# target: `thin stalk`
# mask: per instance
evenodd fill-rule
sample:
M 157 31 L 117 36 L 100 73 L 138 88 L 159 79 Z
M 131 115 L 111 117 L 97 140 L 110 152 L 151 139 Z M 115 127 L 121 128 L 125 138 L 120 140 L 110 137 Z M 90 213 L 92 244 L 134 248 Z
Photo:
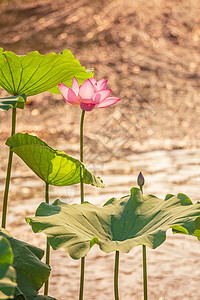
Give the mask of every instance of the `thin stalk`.
M 83 256 L 81 259 L 81 272 L 80 285 L 79 300 L 82 300 L 83 298 L 84 283 L 84 279 L 85 263 L 85 259 Z
M 147 261 L 146 246 L 144 245 L 142 246 L 143 250 L 143 286 L 144 296 L 144 300 L 148 300 L 148 295 L 147 280 Z M 143 194 L 143 192 L 142 185 L 141 187 L 140 185 L 140 189 Z
M 119 300 L 118 285 L 118 281 L 119 265 L 119 251 L 116 251 L 115 258 L 115 266 L 114 281 L 114 288 L 115 300 Z
M 46 264 L 49 265 L 50 261 L 50 246 L 47 240 L 46 245 Z M 49 184 L 46 183 L 45 198 L 46 203 L 49 204 Z M 44 290 L 44 295 L 48 295 L 48 291 L 49 281 L 47 278 L 47 282 L 46 280 Z
M 85 264 L 85 257 L 81 258 L 81 268 L 80 283 L 79 300 L 83 300 L 84 281 L 84 276 Z M 83 162 L 83 127 L 85 112 L 83 109 L 82 112 L 80 126 L 80 161 Z M 80 185 L 81 203 L 85 202 L 84 201 L 84 188 L 82 167 L 80 170 Z
M 146 251 L 146 247 L 147 246 L 143 245 L 143 280 L 144 296 L 144 300 L 147 300 L 148 299 L 147 284 L 147 266 Z
M 5 186 L 4 195 L 3 205 L 2 220 L 2 227 L 5 228 L 6 226 L 6 218 L 7 214 L 8 198 L 10 182 L 11 173 L 12 163 L 13 153 L 10 149 L 9 151 L 9 154 L 7 170 L 6 182 Z M 16 108 L 13 108 L 12 111 L 12 128 L 11 135 L 13 135 L 15 134 L 16 122 Z
M 83 127 L 85 112 L 83 109 L 82 112 L 80 126 L 80 161 L 83 162 Z M 80 175 L 81 191 L 81 203 L 85 202 L 84 201 L 84 188 L 83 179 L 82 168 L 81 171 Z

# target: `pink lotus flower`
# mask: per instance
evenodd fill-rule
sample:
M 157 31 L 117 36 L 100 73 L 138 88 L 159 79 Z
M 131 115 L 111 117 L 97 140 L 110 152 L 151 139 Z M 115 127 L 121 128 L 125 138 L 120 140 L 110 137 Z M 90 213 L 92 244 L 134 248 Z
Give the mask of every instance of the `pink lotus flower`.
M 111 89 L 106 89 L 107 81 L 108 80 L 102 79 L 97 82 L 95 78 L 94 77 L 90 79 L 85 80 L 82 85 L 79 86 L 77 79 L 74 76 L 72 83 L 72 87 L 71 89 L 64 84 L 62 83 L 58 85 L 60 91 L 63 97 L 66 102 L 72 105 L 80 105 L 81 109 L 87 111 L 91 111 L 96 107 L 100 108 L 104 108 L 112 105 L 121 100 L 120 98 L 112 97 L 107 98 L 111 94 Z

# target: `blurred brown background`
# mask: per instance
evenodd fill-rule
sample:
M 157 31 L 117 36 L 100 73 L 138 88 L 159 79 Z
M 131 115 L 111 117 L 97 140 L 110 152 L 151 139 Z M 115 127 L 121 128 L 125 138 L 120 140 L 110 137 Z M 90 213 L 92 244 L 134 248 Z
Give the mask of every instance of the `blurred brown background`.
M 200 45 L 200 4 L 198 0 L 187 0 L 165 1 L 159 0 L 149 1 L 139 0 L 91 1 L 85 0 L 69 1 L 1 1 L 0 35 L 1 47 L 19 54 L 25 54 L 36 49 L 43 54 L 53 51 L 58 53 L 65 48 L 70 49 L 75 57 L 79 59 L 82 65 L 94 68 L 96 77 L 100 80 L 103 76 L 108 79 L 108 85 L 113 91 L 113 96 L 121 97 L 122 101 L 116 106 L 107 110 L 90 114 L 89 118 L 102 122 L 101 118 L 120 110 L 120 114 L 115 116 L 124 129 L 129 131 L 130 138 L 123 147 L 124 151 L 160 149 L 188 148 L 199 145 L 200 135 L 198 120 L 200 111 L 199 103 L 200 75 L 199 61 Z M 36 106 L 37 98 L 32 104 Z M 56 105 L 49 100 L 48 104 Z M 110 121 L 109 127 L 115 124 Z M 50 100 L 50 96 L 45 96 Z M 62 99 L 58 95 L 57 99 Z M 114 133 L 113 138 L 117 138 Z
M 94 68 L 96 79 L 108 78 L 108 87 L 112 89 L 112 96 L 121 97 L 122 101 L 107 109 L 96 109 L 86 114 L 85 127 L 85 162 L 104 179 L 107 187 L 104 192 L 86 187 L 88 200 L 100 204 L 113 196 L 121 196 L 128 193 L 130 187 L 134 185 L 138 172 L 142 169 L 146 179 L 145 191 L 161 196 L 170 193 L 186 192 L 194 200 L 199 200 L 200 172 L 200 160 L 198 148 L 200 144 L 200 132 L 199 128 L 200 106 L 200 0 L 102 0 L 52 1 L 48 0 L 6 1 L 0 0 L 0 46 L 21 55 L 36 50 L 43 54 L 53 51 L 59 53 L 65 48 L 70 49 L 75 57 L 87 68 Z M 199 299 L 196 293 L 199 286 L 200 270 L 199 243 L 183 236 L 175 237 L 169 236 L 167 242 L 157 250 L 150 251 L 149 266 L 150 300 L 184 300 Z M 54 96 L 49 93 L 44 93 L 30 98 L 24 111 L 17 111 L 17 131 L 33 133 L 54 147 L 79 158 L 79 125 L 81 110 L 66 104 L 60 95 Z M 16 237 L 32 242 L 41 247 L 45 245 L 43 237 L 33 235 L 24 220 L 24 216 L 33 215 L 38 204 L 43 200 L 44 188 L 40 180 L 35 177 L 19 159 L 15 156 L 10 197 L 8 228 Z M 88 258 L 86 293 L 86 300 L 113 299 L 112 279 L 113 255 L 105 256 L 96 249 Z M 52 259 L 51 295 L 61 300 L 78 298 L 79 263 L 69 259 L 65 253 L 58 251 Z M 120 292 L 123 300 L 142 299 L 141 249 L 139 247 L 127 256 L 122 254 L 120 277 Z M 3 195 L 8 150 L 3 144 L 10 134 L 11 112 L 2 112 L 0 123 L 0 151 L 1 155 L 0 178 L 0 189 Z M 51 200 L 58 198 L 67 202 L 79 201 L 77 188 L 60 189 L 51 187 Z M 57 281 L 62 282 L 62 288 L 58 287 Z M 68 284 L 72 280 L 74 284 Z

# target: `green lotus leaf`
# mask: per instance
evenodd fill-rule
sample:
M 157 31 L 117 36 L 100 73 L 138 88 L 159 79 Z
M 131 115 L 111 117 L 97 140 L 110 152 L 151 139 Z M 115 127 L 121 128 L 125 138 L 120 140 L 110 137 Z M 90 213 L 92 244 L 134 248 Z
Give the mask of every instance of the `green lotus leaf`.
M 30 296 L 26 296 L 17 288 L 15 291 L 15 295 L 14 300 L 55 300 L 57 299 L 49 296 L 42 295 Z
M 22 294 L 17 294 L 19 295 L 15 296 L 14 300 L 56 300 L 55 298 L 48 296 L 42 295 L 30 296 L 26 296 L 26 297 Z
M 200 216 L 195 219 L 194 231 L 193 235 L 196 236 L 199 241 L 200 241 Z M 182 231 L 182 227 L 181 229 L 177 229 L 174 233 L 181 233 L 181 234 L 185 232 Z
M 27 299 L 24 294 L 23 294 L 19 288 L 20 287 L 16 287 L 15 291 L 14 300 L 27 300 Z
M 54 250 L 63 248 L 69 253 L 72 258 L 77 259 L 84 257 L 95 243 L 98 244 L 102 251 L 109 253 L 113 251 L 119 251 L 127 254 L 132 248 L 141 245 L 145 245 L 151 248 L 156 248 L 164 242 L 166 238 L 166 230 L 171 229 L 184 228 L 187 224 L 187 233 L 191 235 L 194 231 L 194 220 L 200 213 L 200 203 L 192 204 L 191 200 L 182 193 L 164 200 L 158 198 L 152 195 L 143 195 L 138 188 L 132 188 L 130 195 L 124 197 L 119 200 L 112 198 L 101 208 L 97 207 L 92 204 L 88 203 L 68 205 L 57 200 L 51 205 L 43 203 L 39 206 L 36 213 L 36 217 L 31 218 L 27 218 L 27 222 L 31 225 L 34 232 L 39 232 L 43 231 L 48 237 L 48 241 Z
M 29 167 L 29 168 L 45 182 L 51 185 L 60 186 L 66 186 L 76 184 L 80 182 L 80 170 L 82 169 L 83 173 L 84 183 L 94 185 L 94 186 L 103 188 L 104 186 L 102 180 L 98 177 L 96 177 L 89 172 L 80 161 L 68 155 L 61 151 L 50 148 L 47 144 L 36 137 L 31 135 L 27 134 L 18 133 L 9 138 L 6 143 L 14 153 L 16 153 Z
M 56 299 L 49 296 L 42 295 L 26 296 L 22 293 L 18 287 L 15 290 L 15 295 L 14 300 L 56 300 Z
M 36 295 L 38 296 L 31 297 L 27 297 L 27 300 L 57 300 L 55 298 L 48 296 L 40 295 Z
M 16 269 L 17 280 L 18 289 L 20 293 L 24 294 L 26 298 L 31 297 L 37 296 L 39 290 L 49 277 L 50 273 L 50 267 L 42 262 L 41 261 L 44 254 L 44 251 L 38 248 L 26 243 L 19 240 L 15 239 L 11 236 L 9 234 L 5 229 L 1 228 L 0 231 L 0 236 L 6 238 L 9 242 L 12 248 L 14 259 L 12 266 Z
M 94 75 L 86 72 L 85 68 L 81 66 L 78 60 L 74 58 L 74 57 L 70 51 L 66 49 L 60 54 L 51 53 L 43 55 L 36 51 L 29 53 L 26 55 L 17 55 L 10 51 L 3 51 L 0 47 L 0 87 L 6 90 L 10 95 L 20 95 L 24 93 L 28 96 L 35 95 L 49 90 L 53 93 L 60 93 L 57 85 L 62 82 L 70 86 L 75 75 L 80 85 L 85 80 L 92 77 Z
M 0 110 L 7 111 L 11 108 L 18 108 L 23 109 L 24 107 L 24 105 L 26 101 L 26 95 L 24 94 L 15 96 L 0 98 Z
M 0 237 L 0 299 L 13 299 L 16 286 L 17 286 L 16 281 L 16 274 L 15 270 L 12 266 L 13 260 L 13 255 L 12 250 L 10 244 L 6 238 L 1 236 Z

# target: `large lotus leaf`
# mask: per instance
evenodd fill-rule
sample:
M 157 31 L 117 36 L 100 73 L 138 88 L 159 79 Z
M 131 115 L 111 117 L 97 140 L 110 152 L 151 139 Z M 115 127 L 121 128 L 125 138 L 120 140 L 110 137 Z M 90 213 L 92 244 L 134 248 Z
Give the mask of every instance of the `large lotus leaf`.
M 26 243 L 19 240 L 15 239 L 11 236 L 9 234 L 6 230 L 1 228 L 0 231 L 0 236 L 6 237 L 10 243 L 13 251 L 14 257 L 14 261 L 12 265 L 15 268 L 17 276 L 17 284 L 20 291 L 24 294 L 26 298 L 31 297 L 37 296 L 37 293 L 44 283 L 48 278 L 50 274 L 50 267 L 42 262 L 41 261 L 44 254 L 44 251 L 38 248 Z
M 7 111 L 11 108 L 18 108 L 23 109 L 24 107 L 24 105 L 26 101 L 26 95 L 24 94 L 15 96 L 0 98 L 0 110 Z
M 15 270 L 12 266 L 13 260 L 13 255 L 11 247 L 8 241 L 5 237 L 0 236 L 0 299 L 13 299 L 14 295 L 15 288 L 17 284 L 16 283 L 16 275 Z
M 68 78 L 64 78 L 62 81 L 63 83 L 69 87 L 73 86 L 72 85 L 72 80 L 74 76 L 75 76 L 79 83 L 79 87 L 86 79 L 88 79 L 94 76 L 94 69 L 92 68 L 86 69 L 84 68 L 81 73 L 77 72 L 75 73 L 76 70 L 74 70 L 74 73 L 70 74 L 69 74 Z M 61 94 L 61 93 L 58 87 L 58 84 L 53 87 L 54 88 L 48 89 L 48 92 L 51 92 L 53 94 Z
M 191 234 L 194 232 L 194 220 L 200 213 L 200 203 L 192 204 L 191 200 L 183 194 L 167 198 L 163 200 L 151 195 L 144 196 L 138 188 L 131 188 L 131 195 L 126 196 L 118 200 L 114 198 L 110 200 L 101 208 L 95 206 L 89 203 L 69 205 L 56 200 L 53 205 L 48 205 L 44 202 L 37 208 L 36 217 L 28 218 L 27 221 L 31 225 L 34 232 L 38 232 L 43 231 L 47 236 L 49 242 L 53 249 L 63 248 L 69 253 L 72 258 L 77 259 L 86 255 L 94 243 L 97 243 L 102 250 L 107 253 L 114 251 L 118 251 L 127 253 L 134 247 L 138 245 L 145 245 L 151 248 L 155 248 L 162 244 L 166 238 L 166 232 L 169 228 L 176 229 L 180 229 Z M 187 229 L 184 229 L 186 223 Z
M 96 177 L 89 172 L 80 161 L 68 155 L 61 151 L 56 150 L 50 147 L 44 142 L 34 136 L 27 134 L 18 133 L 9 138 L 6 143 L 11 149 L 15 153 L 28 165 L 30 169 L 44 181 L 49 184 L 59 186 L 66 186 L 75 184 L 80 182 L 80 173 L 81 167 L 83 172 L 84 183 L 94 185 L 94 186 L 103 188 L 104 186 L 102 180 L 98 177 Z
M 25 92 L 27 96 L 35 95 L 51 89 L 56 86 L 57 87 L 50 92 L 59 93 L 57 86 L 61 81 L 70 86 L 75 75 L 80 85 L 85 80 L 92 77 L 93 75 L 86 72 L 85 68 L 81 66 L 78 60 L 74 58 L 74 57 L 70 51 L 65 49 L 61 54 L 50 53 L 42 56 L 37 50 L 26 55 L 17 55 L 10 51 L 3 51 L 0 47 L 0 87 L 6 90 L 10 95 L 19 95 Z

